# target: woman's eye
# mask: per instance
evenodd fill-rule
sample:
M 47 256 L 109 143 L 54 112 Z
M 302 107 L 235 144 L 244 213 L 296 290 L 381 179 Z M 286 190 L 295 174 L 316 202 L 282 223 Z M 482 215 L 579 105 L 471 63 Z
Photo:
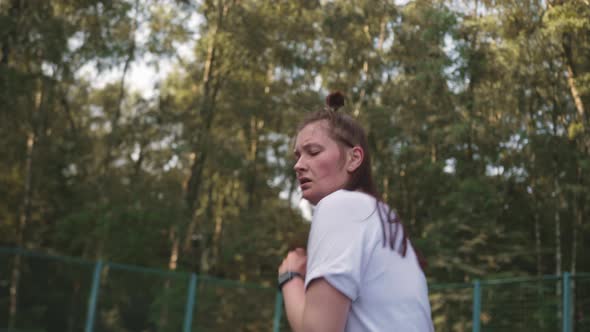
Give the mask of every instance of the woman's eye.
M 308 153 L 312 156 L 318 155 L 320 152 L 321 151 L 313 150 Z

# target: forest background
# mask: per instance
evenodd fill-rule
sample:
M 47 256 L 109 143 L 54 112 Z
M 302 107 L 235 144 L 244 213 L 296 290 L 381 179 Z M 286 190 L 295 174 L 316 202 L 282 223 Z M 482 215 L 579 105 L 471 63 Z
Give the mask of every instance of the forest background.
M 44 1 L 0 0 L 0 244 L 50 253 L 204 274 L 274 286 L 277 266 L 290 247 L 305 244 L 310 207 L 301 203 L 293 171 L 292 142 L 297 124 L 307 112 L 321 108 L 327 92 L 341 89 L 347 96 L 347 110 L 368 128 L 378 189 L 402 217 L 414 243 L 426 257 L 428 282 L 462 282 L 484 277 L 529 276 L 590 270 L 589 182 L 590 162 L 590 4 L 588 0 L 472 1 L 381 1 L 125 0 Z M 14 260 L 10 274 L 2 275 L 6 288 L 18 285 L 19 258 Z

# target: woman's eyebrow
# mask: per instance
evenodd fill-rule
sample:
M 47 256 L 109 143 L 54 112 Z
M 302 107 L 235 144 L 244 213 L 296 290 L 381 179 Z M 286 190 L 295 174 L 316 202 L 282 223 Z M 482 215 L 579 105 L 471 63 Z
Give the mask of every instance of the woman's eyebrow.
M 317 143 L 306 143 L 308 144 L 304 144 L 302 148 L 306 150 L 310 150 L 309 149 L 317 147 L 320 148 L 323 146 Z
M 305 150 L 308 151 L 313 148 L 322 148 L 324 147 L 320 144 L 311 142 L 309 143 L 307 143 L 302 146 L 301 145 L 301 150 Z M 300 149 L 295 148 L 293 151 L 293 154 L 296 155 L 299 153 Z

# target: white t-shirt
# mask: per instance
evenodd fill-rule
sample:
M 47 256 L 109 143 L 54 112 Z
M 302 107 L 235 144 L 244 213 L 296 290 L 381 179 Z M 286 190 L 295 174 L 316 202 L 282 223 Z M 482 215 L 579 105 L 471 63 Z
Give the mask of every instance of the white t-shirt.
M 339 190 L 323 198 L 315 208 L 308 243 L 308 257 L 305 290 L 311 281 L 317 278 L 323 278 L 351 300 L 351 307 L 347 320 L 345 331 L 355 332 L 364 331 L 378 332 L 383 331 L 426 332 L 434 331 L 425 276 L 419 265 L 416 255 L 409 241 L 405 257 L 401 256 L 397 250 L 390 249 L 389 245 L 383 246 L 383 233 L 375 198 L 365 193 Z M 401 245 L 401 231 L 398 231 L 396 245 Z

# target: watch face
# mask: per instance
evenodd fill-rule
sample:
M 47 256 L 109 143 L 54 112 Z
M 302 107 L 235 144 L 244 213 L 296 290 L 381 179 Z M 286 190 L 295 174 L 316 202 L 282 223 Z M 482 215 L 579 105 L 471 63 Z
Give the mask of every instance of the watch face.
M 286 273 L 282 273 L 278 278 L 278 283 L 281 284 L 289 280 L 293 277 L 291 272 L 284 272 Z

